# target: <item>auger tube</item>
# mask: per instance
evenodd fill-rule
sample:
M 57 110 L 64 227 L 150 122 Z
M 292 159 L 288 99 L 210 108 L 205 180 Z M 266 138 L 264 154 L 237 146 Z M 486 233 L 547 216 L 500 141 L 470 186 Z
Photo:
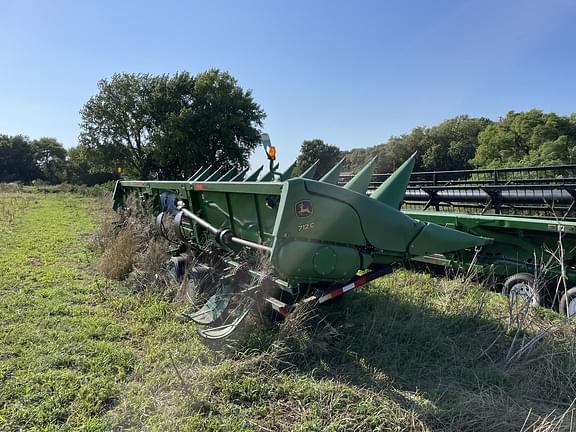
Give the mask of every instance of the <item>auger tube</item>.
M 208 230 L 213 234 L 219 237 L 221 233 L 225 233 L 226 232 L 231 233 L 231 231 L 224 230 L 220 230 L 213 226 L 209 223 L 192 212 L 184 208 L 180 209 L 180 210 L 185 216 L 189 218 L 194 222 Z M 244 246 L 265 251 L 271 254 L 272 248 L 258 243 L 253 242 L 234 236 L 230 236 L 225 238 L 227 242 L 228 241 Z

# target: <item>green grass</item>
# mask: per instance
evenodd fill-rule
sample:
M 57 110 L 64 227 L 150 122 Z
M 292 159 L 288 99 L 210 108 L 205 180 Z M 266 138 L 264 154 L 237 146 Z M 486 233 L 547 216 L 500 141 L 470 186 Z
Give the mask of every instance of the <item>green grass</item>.
M 163 348 L 194 349 L 187 339 L 197 339 L 191 331 L 183 332 L 172 311 L 174 306 L 156 295 L 137 296 L 97 275 L 93 268 L 97 258 L 88 247 L 88 239 L 95 228 L 94 201 L 77 195 L 35 195 L 29 197 L 2 195 L 0 203 L 3 212 L 13 211 L 6 208 L 16 205 L 19 214 L 12 224 L 2 227 L 0 233 L 0 367 L 0 430 L 31 429 L 53 430 L 72 429 L 103 430 L 106 424 L 104 414 L 116 405 L 126 383 L 143 374 L 158 354 L 155 345 L 160 340 Z M 167 336 L 172 344 L 164 341 Z
M 101 220 L 102 212 L 96 199 L 73 194 L 0 193 L 0 217 L 12 222 L 0 226 L 0 430 L 164 430 L 216 431 L 289 430 L 307 431 L 392 430 L 537 430 L 553 430 L 553 420 L 565 411 L 576 396 L 576 367 L 573 326 L 560 325 L 560 317 L 551 312 L 531 311 L 529 325 L 520 331 L 508 323 L 507 303 L 498 295 L 486 292 L 475 285 L 401 271 L 322 309 L 308 321 L 293 319 L 278 329 L 266 330 L 255 325 L 237 340 L 218 345 L 205 344 L 196 334 L 193 326 L 177 318 L 185 305 L 154 289 L 136 290 L 127 283 L 108 281 L 96 271 L 100 255 L 90 247 L 89 239 Z M 511 353 L 545 327 L 556 324 L 560 327 L 537 344 L 526 355 L 510 362 Z

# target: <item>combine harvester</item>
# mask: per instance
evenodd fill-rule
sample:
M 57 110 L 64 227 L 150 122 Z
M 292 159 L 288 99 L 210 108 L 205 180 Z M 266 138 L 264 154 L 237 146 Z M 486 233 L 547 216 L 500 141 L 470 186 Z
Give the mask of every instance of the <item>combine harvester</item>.
M 576 164 L 563 166 L 427 172 L 414 172 L 407 188 L 402 209 L 405 214 L 420 221 L 434 223 L 470 234 L 492 238 L 494 242 L 481 248 L 477 253 L 465 250 L 415 257 L 414 261 L 435 267 L 439 266 L 455 270 L 473 268 L 487 277 L 494 276 L 503 294 L 513 296 L 523 296 L 533 305 L 557 306 L 561 312 L 570 316 L 576 315 Z M 369 194 L 397 174 L 375 174 L 369 186 Z M 344 184 L 350 176 L 341 176 L 339 183 Z
M 156 214 L 157 225 L 170 241 L 177 243 L 171 261 L 173 274 L 185 284 L 196 308 L 186 315 L 201 326 L 200 335 L 212 339 L 222 338 L 231 334 L 255 307 L 264 315 L 287 316 L 299 303 L 322 304 L 391 272 L 391 265 L 411 258 L 474 249 L 490 243 L 490 239 L 413 218 L 399 211 L 414 162 L 408 161 L 374 191 L 369 198 L 366 194 L 374 165 L 373 161 L 341 187 L 337 185 L 342 162 L 336 165 L 318 181 L 312 180 L 317 163 L 298 177 L 292 177 L 290 168 L 284 173 L 277 172 L 276 151 L 264 134 L 263 142 L 270 164 L 270 171 L 260 178 L 261 168 L 251 175 L 211 168 L 201 169 L 187 181 L 118 181 L 114 193 L 114 209 L 126 209 L 129 196 L 135 196 Z M 173 219 L 177 240 L 169 234 L 168 219 Z

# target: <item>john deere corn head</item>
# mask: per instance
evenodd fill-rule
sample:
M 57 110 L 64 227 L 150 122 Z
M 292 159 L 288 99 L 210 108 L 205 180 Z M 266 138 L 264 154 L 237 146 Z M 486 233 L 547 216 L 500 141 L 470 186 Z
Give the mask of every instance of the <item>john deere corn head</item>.
M 403 165 L 369 197 L 365 193 L 373 173 L 374 160 L 342 187 L 337 185 L 342 161 L 317 181 L 312 179 L 316 169 L 316 163 L 298 177 L 292 177 L 290 169 L 280 174 L 274 162 L 275 150 L 268 142 L 265 146 L 270 163 L 270 171 L 260 177 L 261 168 L 251 175 L 233 170 L 226 172 L 211 168 L 201 169 L 187 181 L 118 181 L 114 194 L 114 209 L 125 209 L 129 195 L 135 196 L 155 212 L 157 225 L 170 241 L 177 243 L 171 263 L 173 272 L 185 285 L 195 307 L 186 315 L 201 326 L 200 334 L 207 338 L 221 338 L 230 335 L 252 309 L 264 315 L 286 316 L 300 303 L 321 304 L 391 272 L 391 264 L 414 257 L 478 247 L 487 243 L 487 239 L 411 218 L 399 211 L 414 163 L 413 157 Z

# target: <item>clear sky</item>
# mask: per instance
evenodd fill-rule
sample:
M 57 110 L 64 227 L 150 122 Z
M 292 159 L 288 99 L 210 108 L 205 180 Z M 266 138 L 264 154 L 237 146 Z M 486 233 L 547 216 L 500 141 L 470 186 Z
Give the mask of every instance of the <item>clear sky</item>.
M 497 118 L 510 110 L 522 111 L 536 107 L 561 114 L 576 112 L 576 2 L 572 0 L 354 1 L 275 0 L 213 1 L 58 1 L 0 0 L 0 133 L 55 137 L 67 147 L 77 145 L 79 109 L 97 91 L 97 81 L 118 72 L 172 73 L 185 70 L 195 73 L 214 67 L 229 71 L 244 88 L 251 88 L 255 99 L 268 114 L 264 128 L 271 136 L 284 166 L 295 158 L 304 139 L 320 138 L 343 149 L 376 145 L 420 125 L 431 125 L 460 114 Z M 264 160 L 259 151 L 253 162 Z

